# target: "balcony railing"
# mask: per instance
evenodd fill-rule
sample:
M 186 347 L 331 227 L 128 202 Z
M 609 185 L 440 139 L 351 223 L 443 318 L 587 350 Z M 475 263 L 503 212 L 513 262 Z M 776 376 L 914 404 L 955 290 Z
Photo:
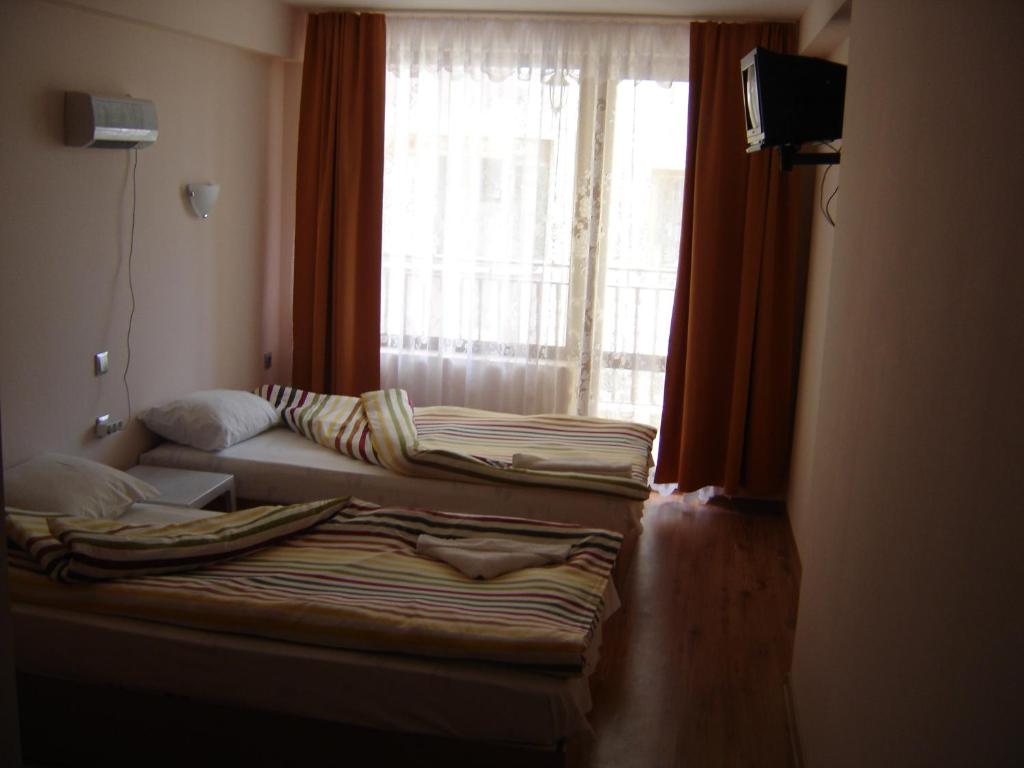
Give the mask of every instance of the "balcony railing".
M 438 257 L 426 270 L 408 257 L 385 256 L 382 277 L 385 287 L 382 303 L 381 351 L 404 354 L 447 355 L 572 366 L 569 348 L 570 265 L 479 260 L 449 263 Z M 598 410 L 612 416 L 630 408 L 660 411 L 666 361 L 667 338 L 675 284 L 675 270 L 667 268 L 623 266 L 615 261 L 605 269 L 599 332 L 599 377 L 596 382 Z M 431 307 L 443 306 L 442 312 L 407 313 L 407 308 L 421 302 Z

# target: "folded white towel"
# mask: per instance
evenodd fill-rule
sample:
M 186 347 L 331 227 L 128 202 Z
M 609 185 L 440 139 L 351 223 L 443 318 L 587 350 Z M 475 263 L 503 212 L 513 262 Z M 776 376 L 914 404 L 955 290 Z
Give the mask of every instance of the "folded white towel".
M 512 464 L 513 468 L 558 472 L 565 472 L 619 476 L 628 478 L 632 476 L 632 466 L 627 463 L 615 463 L 586 459 L 549 459 L 529 454 L 517 453 L 513 455 Z
M 569 557 L 570 544 L 544 544 L 492 538 L 470 538 L 448 539 L 422 534 L 417 538 L 417 552 L 449 564 L 471 578 L 490 579 L 505 573 L 530 567 L 563 562 Z

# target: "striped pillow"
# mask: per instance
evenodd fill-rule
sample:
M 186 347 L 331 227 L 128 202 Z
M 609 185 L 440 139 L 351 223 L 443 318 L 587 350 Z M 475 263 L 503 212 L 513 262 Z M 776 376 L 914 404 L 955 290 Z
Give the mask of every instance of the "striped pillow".
M 226 559 L 241 556 L 306 530 L 334 516 L 348 501 L 347 497 L 285 506 L 260 507 L 172 525 L 128 525 L 116 520 L 77 518 L 49 518 L 49 532 L 68 552 L 69 558 L 58 578 L 65 581 L 91 581 L 168 573 L 193 569 Z
M 351 457 L 374 464 L 381 464 L 377 456 L 368 420 L 360 398 L 341 395 L 318 394 L 292 387 L 277 385 L 263 385 L 255 390 L 256 394 L 265 399 L 276 409 L 290 429 L 319 444 Z

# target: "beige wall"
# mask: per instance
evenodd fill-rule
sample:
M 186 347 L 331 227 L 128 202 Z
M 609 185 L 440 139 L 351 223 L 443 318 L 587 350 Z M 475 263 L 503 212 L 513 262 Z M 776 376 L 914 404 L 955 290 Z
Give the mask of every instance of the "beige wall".
M 827 58 L 832 59 L 837 48 L 841 47 L 848 36 L 849 19 L 853 0 L 809 0 L 807 7 L 800 19 L 799 28 L 799 48 L 802 55 Z
M 825 199 L 840 184 L 840 167 L 833 167 L 825 178 L 825 168 L 817 168 L 814 175 L 813 209 L 811 216 L 807 287 L 797 398 L 794 416 L 794 432 L 787 504 L 789 520 L 799 556 L 807 549 L 807 517 L 814 515 L 814 501 L 810 491 L 817 434 L 818 409 L 824 354 L 824 342 L 834 241 L 834 230 L 819 209 L 824 181 Z M 828 210 L 835 220 L 839 215 L 840 198 L 837 192 Z
M 842 173 L 842 203 L 831 262 L 809 495 L 799 537 L 803 570 L 792 674 L 799 733 L 807 766 L 1019 765 L 1024 760 L 1019 695 L 1024 679 L 1024 613 L 1021 609 L 1024 529 L 1020 474 L 1024 459 L 1024 325 L 1020 310 L 1024 286 L 1018 191 L 1024 160 L 1015 128 L 1024 122 L 1024 91 L 1016 85 L 1024 4 L 1003 0 L 969 3 L 927 0 L 855 0 L 852 17 Z
M 17 706 L 16 683 L 13 648 L 13 630 L 9 605 L 8 567 L 6 546 L 0 546 L 0 766 L 20 766 L 19 722 Z M 6 529 L 6 514 L 4 504 L 3 472 L 0 468 L 0 524 Z
M 155 101 L 161 130 L 156 145 L 138 152 L 138 196 L 133 272 L 137 304 L 132 335 L 131 395 L 134 410 L 204 387 L 253 387 L 262 376 L 264 272 L 273 235 L 280 243 L 280 205 L 273 182 L 287 153 L 278 143 L 286 133 L 280 100 L 272 58 L 234 47 L 69 5 L 33 0 L 5 0 L 0 11 L 0 102 L 5 106 L 0 145 L 0 294 L 4 320 L 0 335 L 0 402 L 3 408 L 4 460 L 8 466 L 46 449 L 78 453 L 122 466 L 131 464 L 148 439 L 140 425 L 99 442 L 90 435 L 95 416 L 109 412 L 125 418 L 128 408 L 122 382 L 129 309 L 127 266 L 131 206 L 131 155 L 128 151 L 66 148 L 62 145 L 63 91 L 82 90 L 111 95 L 129 94 Z M 186 182 L 212 179 L 221 184 L 221 198 L 209 221 L 201 222 L 190 213 L 181 190 Z M 94 378 L 91 356 L 102 349 L 111 351 L 111 373 Z
M 288 58 L 298 54 L 293 26 L 298 26 L 303 16 L 279 0 L 51 0 L 50 1 L 93 10 L 110 16 L 138 21 L 157 28 L 179 32 L 282 58 Z
M 264 371 L 263 383 L 286 383 L 290 381 L 292 362 L 292 302 L 294 250 L 295 197 L 299 107 L 302 65 L 295 61 L 275 62 L 274 82 L 274 103 L 278 113 L 275 128 L 278 149 L 273 165 L 268 169 L 272 184 L 272 203 L 278 211 L 274 232 L 269 234 L 266 252 L 266 282 L 263 315 L 265 347 L 274 350 L 274 363 L 272 368 Z
M 835 230 L 820 210 L 832 195 L 828 210 L 834 221 L 840 216 L 841 197 L 839 192 L 842 164 L 832 167 L 820 166 L 815 169 L 813 183 L 813 200 L 810 223 L 808 270 L 805 311 L 789 485 L 787 497 L 787 511 L 799 555 L 807 548 L 808 517 L 814 513 L 810 487 L 814 458 L 824 347 Z M 839 63 L 848 63 L 848 25 L 848 5 L 831 0 L 820 0 L 809 8 L 801 25 L 801 52 L 805 55 L 817 55 Z M 822 50 L 823 40 L 836 46 L 831 50 Z M 828 15 L 820 9 L 824 3 L 826 11 L 835 13 Z M 834 144 L 841 149 L 841 139 Z M 808 24 L 808 17 L 815 23 Z

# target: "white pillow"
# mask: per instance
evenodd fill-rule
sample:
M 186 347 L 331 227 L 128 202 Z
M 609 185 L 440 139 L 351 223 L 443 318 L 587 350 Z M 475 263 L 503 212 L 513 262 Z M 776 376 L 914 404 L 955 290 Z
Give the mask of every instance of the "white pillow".
M 155 487 L 120 470 L 82 458 L 54 453 L 45 453 L 5 472 L 4 480 L 6 501 L 10 506 L 36 511 L 97 518 L 116 518 L 126 512 L 133 502 L 157 497 L 161 494 Z
M 261 433 L 279 422 L 279 414 L 268 401 L 250 392 L 231 390 L 210 390 L 195 393 L 144 412 L 140 417 L 148 428 L 159 435 L 175 442 L 210 451 L 223 449 Z

